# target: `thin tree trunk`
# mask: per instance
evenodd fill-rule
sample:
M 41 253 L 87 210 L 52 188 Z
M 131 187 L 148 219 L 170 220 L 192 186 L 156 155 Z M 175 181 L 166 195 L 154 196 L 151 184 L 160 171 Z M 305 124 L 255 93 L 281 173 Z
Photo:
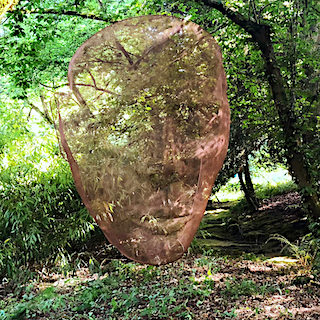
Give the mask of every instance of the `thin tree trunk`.
M 258 201 L 255 194 L 254 188 L 251 177 L 248 160 L 248 156 L 246 152 L 244 152 L 244 162 L 242 166 L 240 168 L 238 172 L 239 181 L 240 181 L 241 188 L 245 196 L 247 202 L 249 206 L 251 212 L 257 211 L 258 207 Z
M 243 192 L 246 200 L 249 206 L 250 211 L 253 212 L 256 210 L 254 203 L 253 203 L 248 190 L 245 184 L 243 177 L 243 169 L 241 168 L 242 169 L 238 171 L 238 175 L 241 187 L 241 189 Z
M 252 182 L 250 170 L 249 165 L 249 161 L 247 152 L 245 152 L 244 155 L 244 164 L 243 168 L 245 179 L 245 181 L 250 198 L 253 206 L 255 210 L 257 210 L 259 206 L 259 203 L 255 193 L 254 187 Z

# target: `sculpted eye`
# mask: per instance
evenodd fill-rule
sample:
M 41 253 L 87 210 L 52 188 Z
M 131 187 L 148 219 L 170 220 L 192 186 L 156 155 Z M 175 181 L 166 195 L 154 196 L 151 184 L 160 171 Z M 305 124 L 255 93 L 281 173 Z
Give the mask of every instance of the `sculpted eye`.
M 61 142 L 71 167 L 77 188 L 87 208 L 109 240 L 127 257 L 140 262 L 158 265 L 168 263 L 181 257 L 191 243 L 203 215 L 215 179 L 222 165 L 227 150 L 229 131 L 229 109 L 226 93 L 226 82 L 220 50 L 214 39 L 196 24 L 172 17 L 160 16 L 143 16 L 122 21 L 109 26 L 87 40 L 75 53 L 69 67 L 70 94 L 60 98 L 59 106 L 60 120 L 59 127 Z

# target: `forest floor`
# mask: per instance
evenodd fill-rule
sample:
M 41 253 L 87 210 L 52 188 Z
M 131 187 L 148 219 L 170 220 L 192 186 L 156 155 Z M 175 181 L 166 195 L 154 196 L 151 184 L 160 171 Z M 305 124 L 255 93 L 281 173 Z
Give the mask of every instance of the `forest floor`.
M 320 283 L 318 277 L 296 260 L 281 257 L 277 259 L 260 259 L 252 255 L 236 258 L 199 255 L 189 255 L 178 261 L 167 265 L 158 267 L 142 265 L 126 261 L 114 260 L 107 264 L 102 273 L 93 273 L 87 268 L 80 268 L 72 275 L 64 275 L 52 272 L 29 283 L 18 295 L 8 294 L 2 297 L 0 319 L 91 319 L 232 319 L 320 319 Z
M 306 214 L 301 204 L 301 198 L 297 192 L 289 192 L 284 194 L 274 196 L 269 199 L 262 199 L 259 208 L 256 212 L 249 212 L 244 201 L 234 202 L 210 203 L 199 229 L 197 236 L 199 243 L 208 249 L 211 248 L 230 254 L 241 254 L 241 252 L 253 252 L 257 254 L 276 253 L 280 250 L 280 242 L 274 241 L 268 241 L 271 235 L 280 234 L 293 242 L 309 232 Z
M 90 246 L 86 252 L 79 252 L 73 266 L 60 270 L 43 266 L 34 266 L 36 277 L 25 284 L 16 286 L 14 292 L 9 284 L 0 284 L 0 320 L 19 319 L 78 319 L 82 320 L 109 319 L 230 319 L 320 319 L 320 284 L 319 273 L 311 269 L 303 254 L 295 259 L 280 256 L 276 251 L 263 255 L 245 250 L 241 254 L 231 256 L 208 247 L 199 255 L 190 250 L 182 259 L 164 266 L 157 267 L 131 262 L 122 256 L 112 247 L 104 243 L 100 243 L 94 246 Z M 291 221 L 304 231 L 305 225 L 298 221 L 305 221 L 296 194 L 288 194 L 267 200 L 253 218 L 239 214 L 238 223 L 243 219 L 244 227 L 249 220 L 269 221 L 269 224 L 274 224 L 272 217 L 282 221 Z M 253 234 L 262 239 L 268 235 L 258 232 Z M 229 221 L 224 214 L 223 226 Z M 247 244 L 254 239 L 250 238 L 244 239 Z M 220 211 L 210 215 L 220 215 L 224 212 Z M 256 225 L 251 223 L 251 229 L 256 229 Z M 203 227 L 208 227 L 207 221 Z M 267 215 L 265 220 L 263 214 Z

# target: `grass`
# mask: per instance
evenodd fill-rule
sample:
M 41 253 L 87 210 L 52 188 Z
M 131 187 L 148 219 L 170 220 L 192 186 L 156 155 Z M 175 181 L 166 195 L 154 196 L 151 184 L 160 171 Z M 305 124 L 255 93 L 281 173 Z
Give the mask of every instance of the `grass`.
M 265 184 L 261 185 L 255 185 L 256 196 L 260 200 L 269 199 L 277 195 L 280 195 L 295 191 L 297 190 L 297 185 L 292 181 L 286 181 L 280 182 L 275 183 L 269 182 Z M 228 216 L 231 218 L 232 216 L 237 222 L 238 217 L 248 212 L 249 207 L 247 202 L 242 192 L 240 199 L 239 197 L 235 203 L 230 208 Z M 229 193 L 225 193 L 226 197 L 223 199 L 229 199 L 226 201 L 230 201 Z
M 273 196 L 297 190 L 297 186 L 292 180 L 287 171 L 281 167 L 277 167 L 271 171 L 262 168 L 254 170 L 252 173 L 252 178 L 256 193 L 257 197 L 261 199 L 269 198 Z M 222 202 L 227 201 L 232 201 L 239 200 L 243 199 L 243 192 L 241 191 L 240 182 L 237 176 L 230 179 L 228 183 L 219 190 L 216 194 L 212 196 L 212 200 L 214 201 L 218 200 Z
M 258 199 L 268 199 L 274 196 L 284 194 L 290 192 L 297 191 L 297 185 L 292 181 L 286 181 L 284 182 L 279 182 L 275 184 L 269 183 L 260 186 L 256 186 L 256 195 Z

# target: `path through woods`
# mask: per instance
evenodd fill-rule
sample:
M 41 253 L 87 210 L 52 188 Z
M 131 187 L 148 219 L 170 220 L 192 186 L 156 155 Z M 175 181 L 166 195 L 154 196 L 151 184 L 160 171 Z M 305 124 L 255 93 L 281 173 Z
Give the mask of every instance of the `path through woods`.
M 197 238 L 200 244 L 204 246 L 208 249 L 213 248 L 229 254 L 238 254 L 244 251 L 265 254 L 280 252 L 279 242 L 274 241 L 266 242 L 272 234 L 281 234 L 289 240 L 294 241 L 300 237 L 308 233 L 308 221 L 301 204 L 301 199 L 297 192 L 291 192 L 286 194 L 275 196 L 270 199 L 264 199 L 258 211 L 254 213 L 249 213 L 245 211 L 238 213 L 230 213 L 230 207 L 235 203 L 217 203 L 219 202 L 210 203 L 207 209 L 207 213 L 203 219 Z

